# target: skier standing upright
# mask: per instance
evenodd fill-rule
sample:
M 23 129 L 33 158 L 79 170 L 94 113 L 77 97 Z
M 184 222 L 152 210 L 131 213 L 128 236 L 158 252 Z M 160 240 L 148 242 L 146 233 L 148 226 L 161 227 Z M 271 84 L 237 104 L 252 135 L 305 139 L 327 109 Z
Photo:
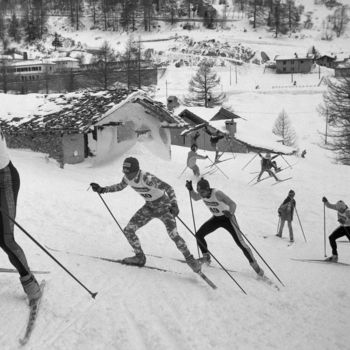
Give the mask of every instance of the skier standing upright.
M 210 141 L 211 145 L 215 150 L 215 162 L 218 162 L 219 158 L 219 153 L 218 142 L 225 137 L 223 134 L 222 135 L 218 129 L 216 132 L 212 132 L 208 129 L 207 125 L 205 128 L 205 132 L 209 135 L 210 135 Z
M 350 241 L 350 210 L 346 204 L 341 200 L 337 201 L 335 204 L 331 204 L 326 197 L 323 197 L 322 200 L 324 204 L 327 208 L 332 209 L 337 211 L 338 221 L 341 225 L 335 229 L 331 234 L 329 238 L 330 245 L 332 249 L 332 256 L 326 259 L 328 261 L 337 262 L 338 258 L 337 245 L 336 240 L 341 237 L 346 236 Z
M 280 181 L 275 174 L 271 169 L 274 168 L 276 172 L 280 170 L 279 169 L 275 161 L 272 160 L 279 156 L 278 155 L 278 154 L 272 157 L 270 153 L 266 153 L 265 157 L 258 153 L 261 159 L 261 170 L 258 176 L 257 181 L 260 181 L 260 179 L 263 173 L 266 171 L 269 175 L 274 177 L 276 181 Z
M 201 268 L 200 265 L 190 252 L 183 238 L 178 234 L 175 217 L 178 215 L 179 211 L 176 198 L 175 193 L 172 187 L 155 176 L 147 172 L 140 170 L 138 159 L 131 157 L 127 157 L 123 163 L 123 170 L 124 176 L 121 182 L 110 186 L 102 187 L 95 183 L 91 183 L 92 190 L 100 194 L 121 191 L 129 185 L 145 199 L 145 203 L 133 216 L 123 231 L 124 234 L 135 253 L 135 256 L 129 257 L 122 260 L 126 264 L 140 266 L 144 266 L 146 262 L 146 257 L 143 251 L 139 240 L 135 232 L 154 218 L 160 219 L 166 227 L 169 236 L 174 242 L 179 250 L 184 256 L 187 263 L 194 272 L 199 272 Z
M 198 148 L 196 144 L 194 144 L 191 146 L 191 150 L 192 151 L 188 152 L 187 161 L 187 166 L 193 171 L 194 175 L 198 177 L 200 174 L 199 168 L 195 161 L 198 159 L 207 159 L 208 157 L 209 156 L 204 156 L 197 154 L 197 152 Z
M 290 190 L 287 197 L 286 198 L 283 202 L 278 209 L 278 214 L 280 218 L 280 224 L 278 232 L 276 236 L 281 237 L 282 237 L 283 228 L 284 228 L 285 221 L 287 221 L 289 232 L 290 242 L 294 242 L 292 223 L 293 219 L 294 210 L 296 206 L 296 202 L 294 198 L 295 194 L 294 190 Z
M 10 160 L 7 149 L 6 140 L 0 128 L 0 208 L 0 246 L 2 249 L 8 256 L 10 262 L 16 269 L 20 276 L 20 281 L 23 287 L 24 291 L 27 295 L 30 301 L 40 298 L 41 294 L 41 289 L 35 277 L 31 272 L 23 250 L 14 239 L 14 223 L 6 216 L 8 215 L 14 220 L 16 215 L 17 200 L 20 184 L 20 180 L 19 173 Z M 5 211 L 7 215 L 3 215 Z
M 240 231 L 235 217 L 236 203 L 221 191 L 211 187 L 208 181 L 202 178 L 197 182 L 197 192 L 195 192 L 192 185 L 192 181 L 186 181 L 186 187 L 190 192 L 191 198 L 198 202 L 201 198 L 213 215 L 213 216 L 200 227 L 196 234 L 196 238 L 199 244 L 203 257 L 199 259 L 202 263 L 210 264 L 210 254 L 207 248 L 206 236 L 219 228 L 224 228 L 230 233 L 235 242 L 248 260 L 251 266 L 259 276 L 263 276 L 264 272 L 260 267 L 255 259 L 251 250 L 243 238 Z

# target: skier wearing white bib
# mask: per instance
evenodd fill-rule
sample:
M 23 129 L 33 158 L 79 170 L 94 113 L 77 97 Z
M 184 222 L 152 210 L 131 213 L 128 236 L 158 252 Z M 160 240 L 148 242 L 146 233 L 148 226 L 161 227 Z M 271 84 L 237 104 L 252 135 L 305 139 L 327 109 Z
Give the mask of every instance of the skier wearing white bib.
M 201 268 L 200 264 L 193 256 L 190 252 L 183 238 L 178 234 L 175 217 L 178 215 L 179 211 L 176 198 L 175 193 L 172 187 L 155 176 L 147 172 L 140 170 L 138 159 L 131 157 L 124 159 L 123 168 L 124 176 L 121 182 L 110 186 L 102 187 L 95 183 L 91 183 L 92 190 L 100 194 L 121 191 L 129 185 L 144 198 L 146 202 L 133 216 L 123 231 L 125 236 L 135 252 L 135 256 L 129 257 L 122 260 L 126 264 L 140 266 L 144 266 L 146 262 L 146 257 L 143 251 L 139 240 L 135 232 L 154 218 L 160 219 L 166 227 L 169 237 L 173 240 L 177 247 L 184 256 L 187 263 L 194 272 L 199 272 Z
M 263 276 L 264 272 L 260 267 L 255 259 L 251 250 L 243 238 L 241 234 L 234 214 L 236 209 L 236 203 L 221 191 L 214 188 L 210 188 L 209 182 L 202 178 L 197 182 L 197 192 L 195 192 L 192 185 L 192 181 L 186 181 L 186 187 L 190 192 L 191 198 L 197 201 L 202 199 L 213 215 L 210 219 L 203 224 L 196 233 L 196 237 L 200 247 L 203 257 L 199 259 L 202 263 L 210 264 L 210 254 L 207 248 L 206 236 L 219 228 L 224 228 L 229 232 L 237 245 L 240 248 L 254 270 L 259 276 Z

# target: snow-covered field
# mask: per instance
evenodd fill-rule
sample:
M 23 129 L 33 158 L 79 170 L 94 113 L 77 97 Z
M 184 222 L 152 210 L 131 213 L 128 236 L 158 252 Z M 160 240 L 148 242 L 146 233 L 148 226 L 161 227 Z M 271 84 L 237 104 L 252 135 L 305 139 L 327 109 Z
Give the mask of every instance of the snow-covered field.
M 165 258 L 147 257 L 147 265 L 171 270 L 167 272 L 124 266 L 87 257 L 49 251 L 92 292 L 99 292 L 95 300 L 16 227 L 16 238 L 23 248 L 33 270 L 50 270 L 49 275 L 37 275 L 38 279 L 45 278 L 47 283 L 35 329 L 26 349 L 177 350 L 181 349 L 202 350 L 261 349 L 344 350 L 349 348 L 350 336 L 347 327 L 350 314 L 350 293 L 349 266 L 294 261 L 290 258 L 324 258 L 324 223 L 327 237 L 337 226 L 336 213 L 323 207 L 322 196 L 326 196 L 333 203 L 341 199 L 350 205 L 350 194 L 347 185 L 350 175 L 350 167 L 334 163 L 331 153 L 322 148 L 325 122 L 316 112 L 326 86 L 301 87 L 320 83 L 318 74 L 294 75 L 298 87 L 291 88 L 291 76 L 264 73 L 261 66 L 247 65 L 238 68 L 236 85 L 234 71 L 224 67 L 218 69 L 229 103 L 235 112 L 247 120 L 238 120 L 238 134 L 255 141 L 270 132 L 281 109 L 286 111 L 297 134 L 299 148 L 308 150 L 305 159 L 292 156 L 277 159 L 280 166 L 285 167 L 287 162 L 294 166 L 280 174 L 281 178 L 293 178 L 274 187 L 272 178 L 254 186 L 248 184 L 260 167 L 258 157 L 242 170 L 255 154 L 236 154 L 235 159 L 222 163 L 220 167 L 228 179 L 219 171 L 207 177 L 213 187 L 221 189 L 237 203 L 237 219 L 243 232 L 284 284 L 279 291 L 258 279 L 241 252 L 226 231 L 220 229 L 208 236 L 209 249 L 224 266 L 235 271 L 231 274 L 245 290 L 246 296 L 223 270 L 204 267 L 203 271 L 219 288 L 214 291 L 184 264 L 170 259 L 182 257 L 168 236 L 161 222 L 154 220 L 138 232 L 144 252 Z M 121 181 L 123 159 L 130 155 L 138 157 L 142 169 L 148 170 L 174 187 L 180 208 L 180 217 L 192 230 L 193 226 L 190 198 L 185 185 L 186 180 L 196 180 L 188 169 L 179 177 L 184 168 L 188 149 L 172 146 L 172 160 L 167 161 L 150 152 L 141 142 L 125 155 L 102 165 L 95 165 L 91 158 L 78 165 L 67 165 L 62 169 L 45 155 L 27 150 L 10 150 L 11 157 L 21 176 L 17 220 L 40 244 L 53 248 L 89 255 L 118 259 L 131 255 L 133 251 L 97 194 L 88 189 L 90 182 L 108 185 Z M 199 39 L 207 37 L 241 42 L 272 54 L 293 54 L 299 47 L 304 52 L 313 44 L 324 50 L 350 51 L 347 37 L 328 43 L 320 40 L 318 30 L 305 32 L 304 39 L 286 38 L 273 39 L 272 33 L 243 31 L 245 23 L 234 22 L 235 31 L 202 31 L 188 33 Z M 19 348 L 18 339 L 23 334 L 28 310 L 17 274 L 0 273 L 0 349 L 10 350 Z M 122 228 L 144 201 L 131 188 L 103 196 Z M 195 71 L 193 67 L 176 68 L 171 66 L 159 81 L 155 97 L 164 103 L 167 95 L 186 93 L 188 80 Z M 0 99 L 0 118 L 23 117 L 37 110 L 45 99 L 38 95 L 15 96 L 1 94 Z M 285 227 L 283 240 L 275 237 L 278 222 L 277 209 L 291 188 L 295 190 L 298 216 L 293 221 L 295 244 L 288 246 L 288 231 Z M 92 46 L 100 46 L 104 39 L 122 43 L 127 37 L 113 33 L 81 31 L 63 34 Z M 211 215 L 202 202 L 193 202 L 196 229 Z M 178 221 L 179 232 L 196 256 L 197 250 L 195 240 L 185 227 Z M 350 244 L 338 243 L 340 261 L 350 263 Z M 164 31 L 142 37 L 171 37 L 175 33 Z M 5 254 L 0 254 L 0 267 L 11 267 Z M 268 276 L 279 284 L 270 270 L 255 254 Z M 198 165 L 204 173 L 211 162 L 198 160 Z M 159 50 L 158 45 L 165 51 L 166 42 L 148 44 Z M 303 1 L 308 9 L 313 8 L 313 0 Z M 315 7 L 318 18 L 322 18 L 321 7 Z M 321 75 L 328 75 L 330 71 L 324 70 Z M 331 252 L 327 241 L 327 256 Z M 214 154 L 207 152 L 212 160 Z

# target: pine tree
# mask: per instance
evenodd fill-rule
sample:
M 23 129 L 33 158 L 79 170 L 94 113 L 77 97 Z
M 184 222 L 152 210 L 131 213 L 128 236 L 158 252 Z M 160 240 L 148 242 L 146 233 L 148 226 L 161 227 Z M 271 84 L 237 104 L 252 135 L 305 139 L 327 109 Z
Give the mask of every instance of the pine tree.
M 283 109 L 278 116 L 278 117 L 275 122 L 274 125 L 272 132 L 276 135 L 281 137 L 282 139 L 282 144 L 288 146 L 296 146 L 297 136 L 296 138 L 296 133 L 287 114 L 284 109 Z
M 192 78 L 189 84 L 189 95 L 185 96 L 185 100 L 184 101 L 186 105 L 203 106 L 207 108 L 216 105 L 221 105 L 225 98 L 225 93 L 215 92 L 220 83 L 220 79 L 217 75 L 212 68 L 212 64 L 207 61 L 203 61 L 200 65 L 198 70 L 196 74 Z
M 320 108 L 321 114 L 326 118 L 326 122 L 329 130 L 328 136 L 329 136 L 328 148 L 334 152 L 337 160 L 344 164 L 350 165 L 350 85 L 350 77 L 344 77 L 340 79 L 328 79 L 327 83 L 328 87 L 327 92 L 323 95 L 324 103 Z
M 21 38 L 20 27 L 19 22 L 17 18 L 15 13 L 13 13 L 11 19 L 9 20 L 8 35 L 16 42 L 20 42 Z

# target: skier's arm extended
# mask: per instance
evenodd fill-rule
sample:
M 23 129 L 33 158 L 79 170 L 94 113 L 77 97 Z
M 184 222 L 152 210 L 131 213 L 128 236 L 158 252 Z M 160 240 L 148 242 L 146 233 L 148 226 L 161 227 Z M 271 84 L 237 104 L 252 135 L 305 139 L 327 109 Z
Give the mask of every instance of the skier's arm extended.
M 122 180 L 120 183 L 109 186 L 103 187 L 103 193 L 115 192 L 123 190 L 124 188 L 128 186 L 127 181 L 126 183 L 124 176 Z

